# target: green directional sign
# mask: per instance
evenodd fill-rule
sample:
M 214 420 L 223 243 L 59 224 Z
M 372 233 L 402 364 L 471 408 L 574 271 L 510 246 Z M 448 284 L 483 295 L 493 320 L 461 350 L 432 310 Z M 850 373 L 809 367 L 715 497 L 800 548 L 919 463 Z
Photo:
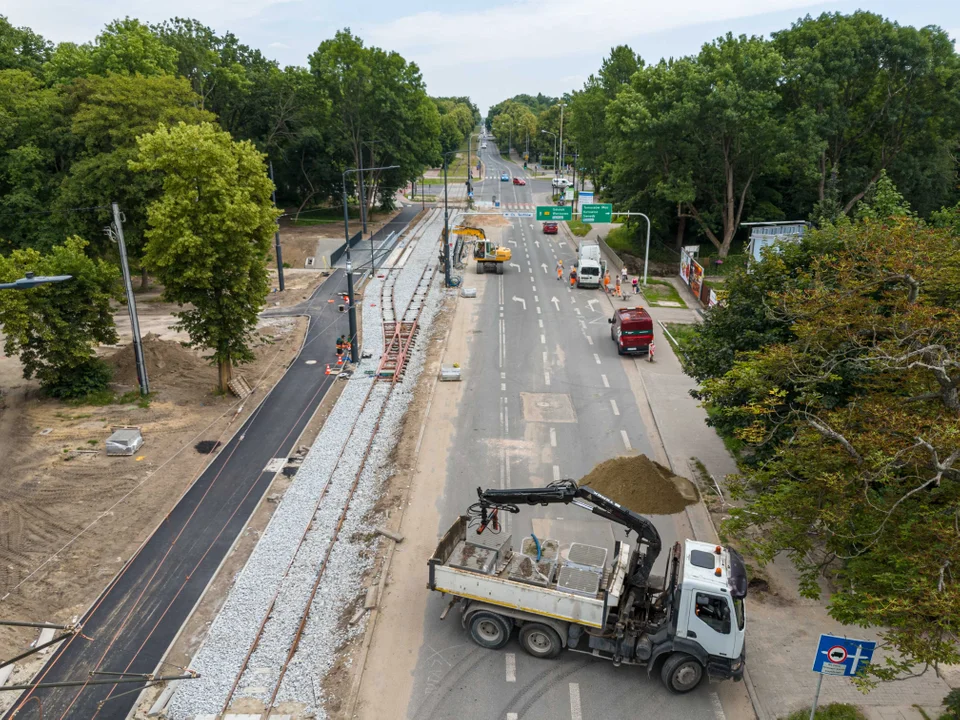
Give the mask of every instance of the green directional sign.
M 568 206 L 537 206 L 537 220 L 544 221 L 567 221 L 572 219 L 572 207 Z
M 612 221 L 612 204 L 583 204 L 581 207 L 581 221 L 586 224 L 599 223 L 608 223 Z

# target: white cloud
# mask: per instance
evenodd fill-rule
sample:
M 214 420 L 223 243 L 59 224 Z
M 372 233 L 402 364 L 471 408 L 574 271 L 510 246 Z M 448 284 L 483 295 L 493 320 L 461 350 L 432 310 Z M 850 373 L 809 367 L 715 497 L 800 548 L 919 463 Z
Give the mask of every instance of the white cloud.
M 681 3 L 644 0 L 528 0 L 484 9 L 450 12 L 426 11 L 403 17 L 368 29 L 364 34 L 371 43 L 396 50 L 423 65 L 478 63 L 478 54 L 502 60 L 519 60 L 539 58 L 562 58 L 573 50 L 579 52 L 604 51 L 615 45 L 646 34 L 692 25 L 733 19 L 822 4 L 824 0 L 731 0 L 727 2 L 712 0 L 685 0 Z
M 281 42 L 273 42 L 268 45 L 269 48 L 282 49 L 290 49 L 290 46 L 288 44 Z

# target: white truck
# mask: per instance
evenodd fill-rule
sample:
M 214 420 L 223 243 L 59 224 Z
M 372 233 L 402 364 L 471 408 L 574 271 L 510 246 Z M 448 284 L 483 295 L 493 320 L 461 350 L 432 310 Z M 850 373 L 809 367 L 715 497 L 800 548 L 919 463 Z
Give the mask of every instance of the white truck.
M 458 604 L 462 623 L 477 644 L 493 650 L 505 646 L 516 628 L 522 648 L 536 658 L 553 658 L 565 649 L 608 659 L 616 665 L 646 665 L 648 675 L 656 673 L 667 688 L 676 693 L 690 692 L 707 676 L 714 680 L 742 680 L 745 660 L 745 626 L 744 603 L 748 584 L 743 559 L 732 549 L 689 540 L 671 548 L 663 579 L 650 574 L 662 547 L 659 533 L 650 521 L 574 480 L 559 480 L 543 488 L 478 490 L 479 501 L 453 523 L 428 562 L 428 588 L 451 598 L 440 619 Z M 519 513 L 519 504 L 544 505 L 554 503 L 574 504 L 637 533 L 636 547 L 617 540 L 609 563 L 606 549 L 575 542 L 563 547 L 555 539 L 524 538 L 520 552 L 513 551 L 511 537 L 500 535 L 499 512 Z M 490 540 L 478 537 L 490 529 Z
M 562 189 L 564 190 L 572 184 L 571 182 L 564 178 L 560 177 L 555 177 L 552 181 L 552 187 L 555 189 Z
M 577 287 L 587 287 L 600 288 L 605 268 L 602 260 L 601 251 L 598 243 L 594 241 L 582 241 L 578 249 L 577 274 Z

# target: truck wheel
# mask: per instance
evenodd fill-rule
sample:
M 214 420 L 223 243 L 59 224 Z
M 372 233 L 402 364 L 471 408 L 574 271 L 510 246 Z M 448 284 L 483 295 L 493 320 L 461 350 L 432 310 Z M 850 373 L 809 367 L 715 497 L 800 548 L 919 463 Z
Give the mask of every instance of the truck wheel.
M 535 657 L 545 659 L 556 657 L 562 649 L 561 639 L 555 630 L 549 626 L 537 623 L 527 623 L 522 626 L 519 637 L 521 645 L 526 652 Z
M 497 267 L 496 273 L 499 275 L 502 275 L 504 271 L 504 265 L 501 261 L 501 263 L 497 263 L 496 267 Z
M 704 669 L 700 662 L 693 657 L 682 653 L 674 653 L 664 663 L 661 670 L 661 680 L 668 690 L 678 694 L 690 692 L 698 686 L 703 679 Z
M 484 267 L 482 262 L 478 262 L 477 265 L 476 270 L 477 274 L 483 274 L 484 272 Z
M 506 645 L 510 638 L 510 625 L 499 615 L 489 612 L 477 612 L 470 620 L 470 636 L 478 645 L 490 649 L 499 649 Z

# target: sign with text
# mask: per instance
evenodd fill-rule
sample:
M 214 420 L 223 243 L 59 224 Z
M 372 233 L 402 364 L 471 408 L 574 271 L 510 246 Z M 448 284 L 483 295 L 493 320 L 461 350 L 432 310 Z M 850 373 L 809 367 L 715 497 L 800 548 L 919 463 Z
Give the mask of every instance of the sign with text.
M 542 221 L 568 221 L 572 219 L 572 207 L 568 206 L 538 206 L 537 209 L 536 219 Z
M 595 204 L 585 203 L 581 205 L 581 221 L 588 224 L 597 223 L 608 223 L 612 221 L 612 204 Z
M 844 676 L 854 676 L 863 671 L 864 667 L 871 662 L 876 645 L 873 641 L 858 640 L 822 634 L 820 638 L 812 670 L 817 673 L 829 675 Z

